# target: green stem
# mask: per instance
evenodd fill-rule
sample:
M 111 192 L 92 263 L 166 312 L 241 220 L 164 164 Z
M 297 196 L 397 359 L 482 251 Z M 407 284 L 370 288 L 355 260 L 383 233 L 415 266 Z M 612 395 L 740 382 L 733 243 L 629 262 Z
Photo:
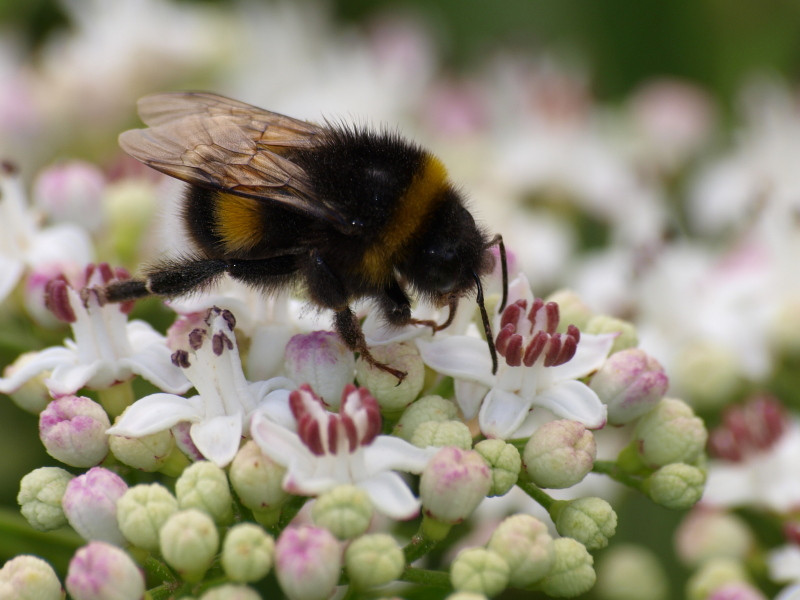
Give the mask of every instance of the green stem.
M 422 584 L 428 586 L 440 588 L 451 588 L 450 575 L 446 572 L 423 569 L 412 567 L 407 567 L 399 579 L 406 582 Z
M 643 480 L 637 478 L 631 475 L 626 471 L 619 467 L 615 461 L 595 461 L 593 468 L 593 472 L 606 475 L 610 477 L 614 480 L 640 492 L 644 492 L 643 484 Z
M 436 547 L 439 542 L 428 537 L 419 531 L 404 548 L 404 553 L 407 564 L 410 564 L 422 557 Z
M 551 511 L 554 506 L 558 501 L 551 497 L 530 481 L 520 478 L 517 483 L 518 487 L 519 487 L 532 498 L 549 512 Z

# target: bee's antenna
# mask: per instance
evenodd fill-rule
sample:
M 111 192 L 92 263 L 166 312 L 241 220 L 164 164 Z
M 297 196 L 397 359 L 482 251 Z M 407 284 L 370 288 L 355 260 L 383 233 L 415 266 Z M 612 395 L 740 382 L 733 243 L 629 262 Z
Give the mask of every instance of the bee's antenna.
M 477 298 L 476 298 L 481 314 L 485 333 L 489 348 L 490 353 L 492 360 L 492 373 L 496 374 L 498 367 L 498 363 L 497 354 L 494 342 L 488 315 L 485 307 L 484 296 L 480 278 L 473 270 L 472 274 L 476 284 L 477 290 Z
M 489 244 L 489 247 L 496 245 L 499 247 L 499 251 L 501 264 L 502 280 L 502 286 L 503 290 L 501 303 L 497 312 L 502 312 L 506 306 L 508 295 L 508 276 L 507 257 L 503 239 L 501 234 L 496 234 Z

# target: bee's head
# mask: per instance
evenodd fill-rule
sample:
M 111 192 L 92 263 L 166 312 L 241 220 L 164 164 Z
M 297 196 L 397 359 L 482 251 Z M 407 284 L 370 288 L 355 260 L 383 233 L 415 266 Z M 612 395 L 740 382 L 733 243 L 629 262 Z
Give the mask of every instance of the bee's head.
M 419 294 L 436 305 L 447 304 L 452 298 L 462 296 L 476 287 L 476 278 L 490 272 L 494 265 L 494 258 L 489 249 L 491 242 L 476 224 L 470 212 L 464 207 L 455 191 L 448 187 L 444 192 L 446 196 L 430 217 L 427 228 L 400 270 Z

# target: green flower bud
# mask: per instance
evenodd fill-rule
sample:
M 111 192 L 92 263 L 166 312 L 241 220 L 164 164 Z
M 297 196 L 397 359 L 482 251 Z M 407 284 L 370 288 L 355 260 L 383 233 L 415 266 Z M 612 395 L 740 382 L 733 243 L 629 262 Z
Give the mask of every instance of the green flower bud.
M 615 534 L 617 523 L 617 515 L 609 503 L 599 497 L 585 497 L 557 503 L 551 513 L 558 532 L 563 536 L 568 536 L 582 543 L 589 550 L 598 550 L 606 547 L 610 538 Z
M 275 545 L 274 539 L 259 526 L 252 523 L 241 523 L 229 529 L 223 542 L 221 557 L 221 563 L 226 575 L 233 581 L 243 583 L 256 582 L 268 574 L 273 564 Z
M 686 587 L 686 599 L 691 600 L 705 600 L 717 589 L 723 586 L 738 583 L 748 583 L 748 577 L 746 569 L 742 563 L 737 560 L 724 558 L 716 558 L 708 561 L 690 577 Z
M 236 584 L 223 584 L 207 590 L 200 598 L 200 600 L 263 600 L 260 594 L 248 586 Z
M 658 469 L 645 480 L 645 490 L 649 497 L 656 503 L 667 508 L 677 510 L 686 510 L 698 502 L 703 493 L 706 477 L 703 471 L 693 466 L 682 463 L 672 463 Z
M 161 552 L 166 562 L 178 572 L 185 581 L 192 582 L 197 582 L 201 581 L 212 562 L 219 546 L 219 536 L 213 520 L 207 514 L 196 509 L 189 509 L 177 512 L 170 516 L 159 532 L 159 537 Z
M 452 446 L 467 450 L 472 449 L 472 435 L 467 425 L 460 421 L 450 420 L 452 421 L 428 421 L 419 425 L 416 429 L 410 441 L 414 445 L 421 448 L 432 446 L 439 447 Z
M 232 486 L 243 505 L 253 511 L 256 518 L 261 524 L 270 525 L 279 515 L 281 505 L 291 496 L 283 490 L 282 483 L 286 469 L 262 453 L 255 441 L 250 440 L 241 447 L 231 464 L 229 470 L 230 481 Z
M 729 402 L 737 393 L 742 384 L 741 366 L 737 357 L 730 348 L 706 341 L 700 341 L 685 345 L 677 354 L 676 362 L 670 371 L 670 375 L 674 382 L 699 410 L 717 410 Z
M 446 447 L 439 450 L 428 463 L 422 473 L 420 481 L 420 497 L 425 514 L 439 522 L 451 524 L 459 523 L 469 516 L 486 496 L 491 484 L 491 473 L 489 467 L 480 455 L 473 450 L 464 450 L 453 447 Z
M 643 416 L 637 424 L 634 433 L 634 438 L 637 442 L 640 455 L 645 464 L 655 468 L 673 463 L 695 463 L 705 448 L 708 433 L 703 422 L 686 403 L 678 399 L 664 398 L 650 412 Z
M 61 502 L 68 483 L 74 477 L 69 472 L 58 467 L 41 467 L 25 475 L 20 482 L 20 490 L 17 496 L 17 501 L 21 508 L 21 513 L 32 527 L 39 531 L 48 531 L 64 526 L 67 521 Z
M 536 587 L 549 596 L 556 597 L 574 597 L 589 591 L 593 586 L 596 580 L 596 574 L 593 568 L 593 558 L 584 545 L 576 540 L 567 537 L 554 540 L 555 561 L 550 571 Z
M 140 437 L 127 437 L 116 435 L 109 435 L 109 444 L 111 451 L 120 462 L 139 470 L 147 472 L 156 472 L 165 464 L 175 447 L 175 440 L 169 428 L 158 432 Z
M 374 512 L 374 508 L 366 492 L 362 489 L 352 485 L 342 484 L 320 495 L 313 504 L 311 510 L 312 519 L 315 524 L 328 530 L 341 541 L 359 536 L 366 531 L 372 519 Z
M 501 592 L 509 585 L 510 567 L 503 557 L 496 552 L 483 548 L 469 548 L 459 552 L 452 564 L 450 570 L 451 585 L 458 591 L 475 592 L 491 597 Z
M 598 565 L 597 584 L 594 590 L 602 600 L 666 600 L 670 597 L 668 579 L 658 557 L 645 547 L 631 544 L 614 546 L 604 553 Z
M 134 264 L 140 262 L 137 258 L 142 246 L 142 240 L 151 237 L 144 234 L 153 216 L 156 204 L 156 196 L 154 185 L 143 178 L 135 178 L 109 184 L 106 189 L 106 197 L 103 203 L 108 219 L 108 234 L 106 239 L 111 241 L 113 248 L 111 252 L 120 257 L 125 264 Z
M 117 502 L 117 518 L 120 530 L 127 540 L 135 546 L 154 552 L 159 549 L 159 531 L 169 517 L 178 511 L 178 502 L 172 494 L 163 485 L 155 484 L 140 484 L 128 489 Z
M 45 561 L 35 556 L 27 555 L 21 555 L 8 560 L 0 570 L 0 598 L 11 600 L 61 600 L 65 597 L 58 578 L 52 567 Z
M 547 423 L 535 431 L 526 444 L 523 457 L 526 470 L 535 484 L 545 488 L 567 488 L 581 481 L 592 469 L 596 455 L 596 445 L 593 434 L 577 421 L 558 420 Z
M 612 355 L 617 352 L 638 346 L 638 335 L 635 326 L 631 323 L 627 321 L 606 315 L 598 315 L 591 318 L 588 322 L 586 326 L 582 331 L 586 333 L 595 335 L 611 333 L 617 333 L 618 335 L 613 344 L 609 354 Z
M 526 514 L 516 514 L 504 519 L 493 533 L 486 547 L 502 556 L 510 568 L 509 582 L 512 587 L 526 588 L 543 578 L 551 570 L 555 556 L 553 540 L 549 534 L 546 525 L 534 517 Z
M 418 426 L 428 421 L 444 421 L 455 420 L 459 413 L 458 408 L 455 403 L 436 395 L 429 395 L 418 399 L 406 408 L 393 430 L 392 435 L 399 437 L 410 442 Z
M 560 317 L 558 331 L 562 333 L 566 332 L 568 325 L 573 324 L 583 332 L 593 315 L 590 309 L 574 291 L 567 289 L 562 289 L 553 293 L 545 299 L 545 302 L 554 302 L 558 304 Z
M 178 503 L 181 509 L 195 508 L 209 514 L 217 524 L 224 524 L 229 523 L 233 520 L 232 498 L 225 471 L 220 467 L 208 461 L 199 461 L 186 468 L 176 482 L 175 487 Z
M 491 468 L 492 482 L 488 496 L 501 496 L 505 494 L 516 484 L 522 465 L 522 461 L 518 450 L 512 445 L 498 439 L 487 439 L 477 443 L 474 449 L 481 455 Z
M 682 562 L 690 567 L 697 568 L 711 558 L 728 558 L 744 560 L 750 555 L 756 544 L 753 534 L 744 520 L 734 514 L 700 506 L 692 510 L 683 520 L 676 533 L 675 539 L 676 551 Z
M 373 356 L 378 362 L 387 364 L 406 373 L 406 377 L 398 383 L 397 377 L 368 363 L 360 357 L 356 362 L 356 375 L 360 385 L 367 388 L 377 401 L 383 414 L 390 416 L 397 415 L 416 399 L 422 388 L 424 381 L 424 364 L 415 345 L 407 342 L 402 342 L 379 346 L 373 346 L 370 350 Z
M 355 539 L 348 547 L 345 553 L 345 565 L 348 576 L 353 585 L 358 589 L 363 590 L 387 584 L 399 578 L 405 568 L 405 558 L 402 550 L 394 538 L 387 534 L 368 534 Z

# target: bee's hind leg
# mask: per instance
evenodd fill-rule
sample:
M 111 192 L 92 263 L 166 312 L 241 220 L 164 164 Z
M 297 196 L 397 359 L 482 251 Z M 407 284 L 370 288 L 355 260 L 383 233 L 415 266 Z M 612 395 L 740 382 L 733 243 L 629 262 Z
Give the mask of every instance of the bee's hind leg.
M 371 365 L 379 369 L 389 373 L 398 379 L 398 384 L 404 380 L 407 373 L 380 362 L 372 356 L 366 342 L 361 326 L 357 317 L 353 311 L 348 307 L 336 311 L 334 317 L 334 326 L 337 331 L 347 346 L 352 350 L 359 353 L 362 359 L 366 361 Z

